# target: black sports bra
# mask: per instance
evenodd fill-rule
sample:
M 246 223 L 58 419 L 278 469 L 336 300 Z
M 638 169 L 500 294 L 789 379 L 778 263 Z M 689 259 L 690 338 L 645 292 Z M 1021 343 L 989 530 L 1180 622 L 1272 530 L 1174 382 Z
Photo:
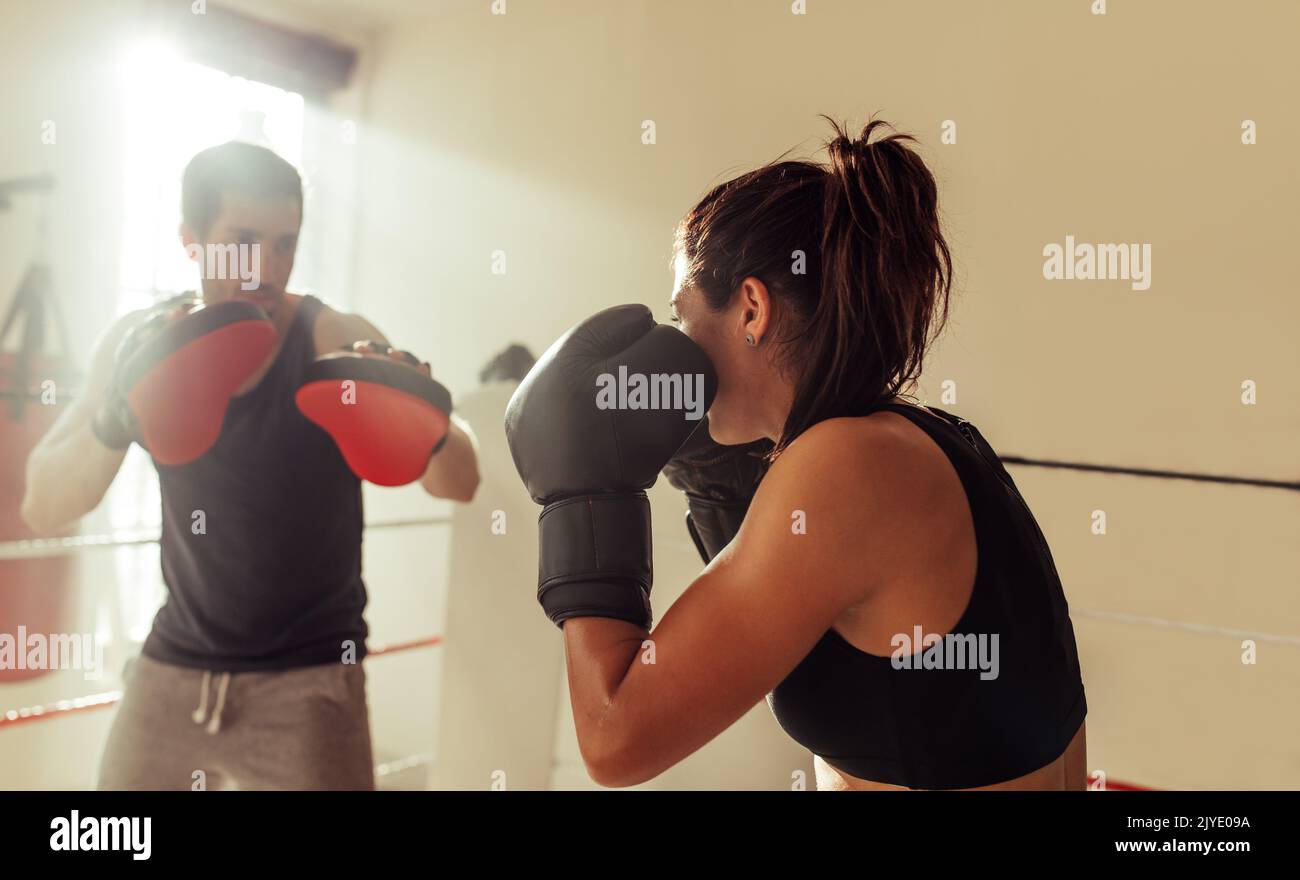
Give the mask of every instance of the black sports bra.
M 997 455 L 971 423 L 937 409 L 891 404 L 879 407 L 902 415 L 926 432 L 950 459 L 963 484 L 973 517 L 978 550 L 977 573 L 968 606 L 952 630 L 922 651 L 912 633 L 903 634 L 913 641 L 896 645 L 899 662 L 856 649 L 832 628 L 793 671 L 767 696 L 772 713 L 790 736 L 837 769 L 859 778 L 912 788 L 947 789 L 984 786 L 1023 776 L 1050 763 L 1064 752 L 1087 713 L 1074 634 L 1060 580 L 1043 534 Z

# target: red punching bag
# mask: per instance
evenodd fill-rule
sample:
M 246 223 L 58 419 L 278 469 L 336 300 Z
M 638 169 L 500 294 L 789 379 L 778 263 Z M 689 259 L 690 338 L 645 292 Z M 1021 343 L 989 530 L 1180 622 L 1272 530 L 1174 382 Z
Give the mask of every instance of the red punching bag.
M 32 265 L 9 306 L 0 331 L 0 543 L 35 537 L 21 520 L 20 507 L 24 489 L 26 457 L 66 405 L 71 384 L 76 381 L 76 369 L 68 354 L 67 340 L 51 292 L 49 267 Z M 72 558 L 66 555 L 31 559 L 0 559 L 0 639 L 6 634 L 15 641 L 13 655 L 3 655 L 8 662 L 0 664 L 0 683 L 26 680 L 46 673 L 49 669 L 30 669 L 17 655 L 26 656 L 26 646 L 18 639 L 21 626 L 28 637 L 71 633 L 76 621 L 75 583 Z M 48 321 L 60 332 L 61 353 L 48 352 L 45 330 Z M 10 339 L 19 336 L 15 346 Z

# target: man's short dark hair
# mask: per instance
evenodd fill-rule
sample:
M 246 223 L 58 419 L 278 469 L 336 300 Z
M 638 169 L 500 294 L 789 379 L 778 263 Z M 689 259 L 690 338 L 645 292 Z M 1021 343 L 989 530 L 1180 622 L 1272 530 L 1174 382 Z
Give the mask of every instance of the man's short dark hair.
M 182 220 L 194 232 L 201 235 L 207 232 L 220 210 L 222 195 L 228 191 L 259 196 L 290 196 L 295 198 L 301 212 L 303 201 L 302 181 L 298 172 L 291 164 L 266 147 L 238 141 L 232 141 L 203 150 L 195 155 L 185 168 L 182 179 Z
M 495 381 L 521 381 L 535 363 L 535 358 L 527 348 L 519 344 L 512 344 L 489 361 L 480 372 L 480 381 L 484 384 Z

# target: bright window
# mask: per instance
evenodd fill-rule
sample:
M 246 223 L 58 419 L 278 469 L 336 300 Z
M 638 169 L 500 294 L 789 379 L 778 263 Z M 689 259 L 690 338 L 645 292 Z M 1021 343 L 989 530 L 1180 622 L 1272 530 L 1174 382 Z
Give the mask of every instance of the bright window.
M 185 164 L 201 150 L 233 139 L 263 144 L 300 168 L 304 135 L 304 101 L 301 95 L 183 60 L 160 44 L 145 44 L 134 48 L 125 61 L 124 80 L 125 185 L 119 314 L 150 305 L 163 296 L 198 288 L 198 268 L 187 258 L 179 243 L 180 181 Z

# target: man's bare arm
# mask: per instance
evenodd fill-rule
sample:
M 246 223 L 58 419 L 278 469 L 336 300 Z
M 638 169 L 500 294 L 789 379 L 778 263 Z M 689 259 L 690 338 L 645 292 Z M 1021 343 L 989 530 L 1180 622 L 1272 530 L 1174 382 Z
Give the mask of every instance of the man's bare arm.
M 90 427 L 94 415 L 103 402 L 114 367 L 114 355 L 122 339 L 145 314 L 140 312 L 123 317 L 108 328 L 94 346 L 83 384 L 78 394 L 30 453 L 27 461 L 25 491 L 20 510 L 24 522 L 37 534 L 49 534 L 90 512 L 99 504 L 121 466 L 126 450 L 110 450 L 96 438 Z

